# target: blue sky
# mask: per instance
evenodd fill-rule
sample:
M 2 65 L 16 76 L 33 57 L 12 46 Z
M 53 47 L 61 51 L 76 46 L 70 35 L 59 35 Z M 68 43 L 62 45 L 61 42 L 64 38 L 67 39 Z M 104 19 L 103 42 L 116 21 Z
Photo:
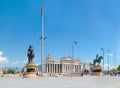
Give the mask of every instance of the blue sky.
M 95 59 L 96 54 L 102 55 L 100 48 L 104 48 L 105 50 L 105 64 L 107 64 L 107 52 L 108 48 L 110 50 L 110 54 L 116 54 L 116 58 L 117 62 L 116 64 L 120 64 L 120 34 L 119 36 L 120 30 L 120 13 L 119 8 L 120 10 L 119 0 L 43 0 L 45 1 L 39 0 L 1 0 L 0 3 L 0 51 L 3 52 L 2 57 L 7 57 L 8 61 L 8 63 L 4 65 L 7 66 L 11 66 L 11 63 L 19 63 L 18 66 L 22 66 L 22 62 L 27 58 L 27 50 L 30 44 L 34 47 L 35 56 L 34 61 L 36 63 L 40 63 L 41 59 L 41 42 L 38 37 L 41 37 L 41 15 L 40 10 L 43 2 L 44 6 L 45 14 L 44 18 L 45 22 L 45 35 L 47 39 L 45 41 L 45 58 L 49 53 L 55 59 L 57 59 L 66 56 L 71 56 L 72 50 L 72 41 L 75 40 L 79 43 L 75 46 L 74 56 L 80 58 L 81 60 L 82 61 L 89 62 Z M 114 65 L 113 61 L 115 55 L 111 55 L 110 58 L 110 65 L 112 66 Z

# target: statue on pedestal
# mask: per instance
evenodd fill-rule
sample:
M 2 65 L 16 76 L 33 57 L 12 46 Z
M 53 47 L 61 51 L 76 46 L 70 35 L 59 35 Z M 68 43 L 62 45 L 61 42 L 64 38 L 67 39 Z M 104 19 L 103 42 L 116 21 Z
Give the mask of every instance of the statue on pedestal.
M 27 58 L 28 56 L 28 63 L 32 63 L 33 61 L 34 56 L 33 47 L 30 45 L 28 49 Z
M 93 64 L 91 64 L 91 75 L 102 75 L 102 67 L 100 65 L 101 59 L 103 59 L 103 57 L 98 55 L 99 54 L 96 54 L 96 58 L 93 60 Z M 97 63 L 99 64 L 96 64 Z
M 35 63 L 33 63 L 34 54 L 33 49 L 34 48 L 30 45 L 28 49 L 27 55 L 28 59 L 28 63 L 27 63 L 25 67 L 24 65 L 23 72 L 23 77 L 26 78 L 37 77 L 38 72 L 38 68 L 36 64 L 35 66 Z

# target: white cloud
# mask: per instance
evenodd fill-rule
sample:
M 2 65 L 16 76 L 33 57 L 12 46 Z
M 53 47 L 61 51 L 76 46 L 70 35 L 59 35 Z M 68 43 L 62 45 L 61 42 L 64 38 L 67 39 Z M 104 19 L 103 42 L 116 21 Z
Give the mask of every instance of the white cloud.
M 3 55 L 2 57 L 3 53 L 4 52 L 0 51 L 0 64 L 4 64 L 9 62 L 8 61 L 7 57 L 3 57 Z
M 14 61 L 16 62 L 12 62 L 13 67 L 14 66 L 20 63 L 19 61 Z
M 2 56 L 3 52 L 0 51 L 0 56 Z
M 109 53 L 110 54 L 106 54 L 110 56 L 114 56 L 114 55 Z
M 36 63 L 36 65 L 40 65 L 40 63 Z
M 110 70 L 117 67 L 109 65 L 109 70 Z M 105 64 L 104 67 L 107 71 L 108 69 L 108 64 Z
M 106 64 L 105 63 L 104 68 L 108 68 L 108 64 Z M 109 66 L 110 68 L 110 65 Z
M 25 59 L 25 61 L 24 59 L 22 63 L 25 64 L 27 63 L 27 59 Z
M 109 54 L 109 56 L 113 56 L 113 54 Z

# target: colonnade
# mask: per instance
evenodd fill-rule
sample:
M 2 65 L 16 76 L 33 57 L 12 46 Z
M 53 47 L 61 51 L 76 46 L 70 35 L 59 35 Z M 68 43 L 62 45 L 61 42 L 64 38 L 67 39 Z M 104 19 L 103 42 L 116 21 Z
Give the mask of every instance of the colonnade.
M 45 73 L 71 73 L 72 71 L 72 65 L 70 64 L 57 64 L 47 63 L 44 65 L 44 69 Z M 73 73 L 79 73 L 81 70 L 81 65 L 73 65 Z

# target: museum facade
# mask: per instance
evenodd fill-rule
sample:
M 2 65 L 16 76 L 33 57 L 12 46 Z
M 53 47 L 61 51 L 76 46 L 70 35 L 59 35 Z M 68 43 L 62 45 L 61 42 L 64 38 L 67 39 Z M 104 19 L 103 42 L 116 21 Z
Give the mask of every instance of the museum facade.
M 53 59 L 52 56 L 48 55 L 44 61 L 44 73 L 52 74 L 59 73 L 66 74 L 77 73 L 81 73 L 81 72 L 86 70 L 90 71 L 90 63 L 81 62 L 80 59 L 73 59 L 72 61 L 72 58 L 70 56 L 61 58 L 56 60 L 57 59 Z

